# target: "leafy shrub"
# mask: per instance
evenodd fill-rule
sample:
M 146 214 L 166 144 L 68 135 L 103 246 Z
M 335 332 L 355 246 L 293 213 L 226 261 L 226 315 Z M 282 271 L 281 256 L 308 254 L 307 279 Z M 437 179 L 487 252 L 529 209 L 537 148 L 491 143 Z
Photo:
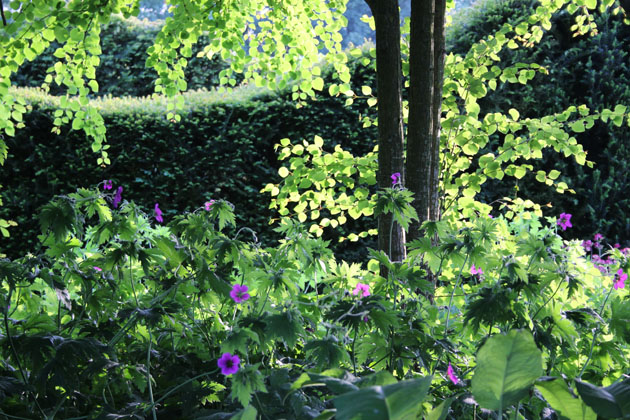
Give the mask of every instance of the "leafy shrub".
M 630 104 L 630 64 L 627 45 L 630 41 L 630 27 L 624 24 L 622 15 L 596 13 L 594 17 L 600 32 L 595 35 L 574 37 L 571 30 L 572 20 L 568 14 L 561 14 L 553 20 L 553 25 L 534 49 L 522 48 L 504 51 L 500 57 L 505 66 L 521 63 L 539 63 L 548 70 L 549 75 L 539 75 L 526 85 L 518 84 L 502 84 L 480 101 L 481 114 L 514 108 L 518 109 L 524 118 L 532 118 L 559 112 L 574 104 L 584 104 L 594 112 L 620 104 Z M 594 127 L 575 137 L 588 153 L 588 159 L 596 164 L 591 168 L 546 155 L 544 160 L 536 164 L 534 170 L 558 170 L 565 175 L 560 178 L 575 190 L 575 194 L 560 194 L 545 188 L 530 175 L 511 185 L 505 181 L 495 182 L 484 193 L 484 201 L 491 202 L 504 196 L 512 196 L 517 189 L 520 196 L 535 197 L 541 204 L 550 203 L 556 208 L 572 209 L 577 227 L 572 233 L 575 238 L 592 236 L 599 231 L 617 242 L 630 238 L 630 221 L 625 210 L 630 204 L 626 192 L 630 187 L 630 174 L 625 163 L 630 157 L 627 140 L 629 128 L 597 122 Z M 515 25 L 536 5 L 536 1 L 488 0 L 461 12 L 454 19 L 455 23 L 447 33 L 450 51 L 465 54 L 473 43 L 493 32 L 504 23 L 509 22 Z
M 236 225 L 232 206 L 220 199 L 205 208 L 200 199 L 194 212 L 167 217 L 163 225 L 154 214 L 127 200 L 112 208 L 114 190 L 84 189 L 53 199 L 40 213 L 42 251 L 14 261 L 0 260 L 0 355 L 0 416 L 30 418 L 89 416 L 93 418 L 255 418 L 259 412 L 264 417 L 301 419 L 336 416 L 340 420 L 381 412 L 386 420 L 414 419 L 419 412 L 432 418 L 494 418 L 495 414 L 539 419 L 543 413 L 579 410 L 586 418 L 621 417 L 630 413 L 626 398 L 630 383 L 624 376 L 630 349 L 627 250 L 611 249 L 592 265 L 580 243 L 562 239 L 557 220 L 542 220 L 538 214 L 515 211 L 513 220 L 482 216 L 455 227 L 445 221 L 427 224 L 427 236 L 413 244 L 408 260 L 391 263 L 383 253 L 374 252 L 365 266 L 335 260 L 324 241 L 312 237 L 299 222 L 286 218 L 277 230 L 285 239 L 275 247 L 262 247 Z M 406 191 L 398 187 L 384 190 L 381 195 L 394 200 L 380 208 L 399 213 L 395 204 Z M 437 284 L 430 283 L 422 266 L 433 268 Z M 388 268 L 388 278 L 378 276 L 379 263 Z M 430 239 L 440 231 L 438 244 Z

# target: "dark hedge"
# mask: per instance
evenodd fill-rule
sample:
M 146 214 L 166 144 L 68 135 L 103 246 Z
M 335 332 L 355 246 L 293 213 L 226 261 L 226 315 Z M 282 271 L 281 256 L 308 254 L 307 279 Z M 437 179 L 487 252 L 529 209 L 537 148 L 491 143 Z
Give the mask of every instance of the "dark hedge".
M 24 118 L 26 127 L 17 131 L 15 138 L 8 138 L 9 156 L 0 175 L 4 205 L 0 209 L 0 216 L 18 222 L 19 226 L 12 229 L 10 238 L 4 239 L 2 252 L 13 258 L 36 248 L 36 216 L 38 209 L 55 195 L 69 193 L 80 187 L 93 186 L 105 179 L 112 179 L 115 186 L 123 185 L 123 199 L 132 200 L 150 210 L 158 201 L 166 219 L 177 213 L 196 209 L 209 199 L 226 199 L 236 206 L 238 226 L 248 226 L 260 233 L 261 238 L 274 238 L 267 223 L 271 215 L 268 209 L 269 197 L 258 192 L 266 183 L 278 181 L 277 170 L 280 165 L 273 147 L 281 138 L 288 137 L 295 141 L 303 138 L 311 140 L 315 134 L 322 136 L 331 150 L 337 143 L 355 153 L 363 153 L 375 146 L 376 127 L 362 128 L 360 116 L 372 111 L 362 100 L 347 108 L 343 100 L 323 94 L 298 109 L 288 93 L 272 94 L 245 87 L 224 100 L 209 92 L 192 92 L 186 96 L 186 109 L 179 124 L 167 121 L 164 103 L 155 99 L 143 98 L 107 98 L 97 101 L 106 123 L 111 165 L 100 169 L 96 164 L 96 158 L 83 134 L 65 127 L 60 136 L 50 132 L 55 99 L 35 91 L 22 91 L 34 108 Z M 356 69 L 354 83 L 358 85 L 369 83 L 369 69 L 362 67 Z M 344 252 L 354 253 L 356 245 L 344 245 Z

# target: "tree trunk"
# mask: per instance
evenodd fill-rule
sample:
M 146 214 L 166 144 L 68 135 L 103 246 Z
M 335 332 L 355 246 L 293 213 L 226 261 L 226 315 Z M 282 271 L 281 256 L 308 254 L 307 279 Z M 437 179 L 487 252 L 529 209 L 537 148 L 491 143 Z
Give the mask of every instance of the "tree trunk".
M 444 65 L 444 22 L 446 6 L 445 0 L 424 0 L 420 1 L 412 1 L 411 8 L 409 75 L 409 101 L 406 186 L 414 195 L 413 205 L 419 215 L 419 221 L 411 225 L 408 236 L 412 239 L 418 238 L 421 224 L 425 221 L 439 219 L 439 137 Z
M 399 172 L 404 180 L 403 141 L 402 98 L 402 78 L 400 40 L 400 22 L 398 0 L 366 0 L 375 19 L 376 37 L 377 96 L 378 102 L 378 144 L 379 148 L 378 159 L 378 172 L 377 176 L 379 188 L 391 187 L 392 183 L 390 176 L 394 173 Z M 399 225 L 392 226 L 392 218 L 390 214 L 380 216 L 378 222 L 378 242 L 379 250 L 386 252 L 392 261 L 400 261 L 406 257 L 405 244 L 405 233 Z

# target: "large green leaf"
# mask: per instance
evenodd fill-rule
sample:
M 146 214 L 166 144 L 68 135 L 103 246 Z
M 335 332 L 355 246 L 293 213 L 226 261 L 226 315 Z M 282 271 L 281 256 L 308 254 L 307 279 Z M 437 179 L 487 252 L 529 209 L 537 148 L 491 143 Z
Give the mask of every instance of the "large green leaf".
M 436 407 L 430 412 L 429 412 L 425 418 L 427 420 L 444 420 L 448 414 L 451 404 L 456 398 L 452 397 L 446 399 Z
M 592 408 L 598 416 L 605 418 L 630 418 L 630 379 L 626 379 L 604 388 L 593 385 L 576 379 L 576 387 L 583 401 Z
M 333 400 L 334 404 L 337 409 L 336 419 L 341 420 L 354 420 L 359 419 L 382 420 L 415 420 L 420 406 L 428 392 L 433 377 L 429 376 L 421 378 L 403 381 L 385 386 L 373 386 L 361 389 L 341 395 Z
M 231 418 L 233 420 L 256 420 L 257 416 L 257 410 L 251 405 L 247 405 L 243 410 L 239 411 L 236 415 Z
M 542 359 L 540 350 L 536 347 L 533 337 L 530 332 L 522 330 L 512 330 L 506 335 L 497 335 L 489 338 L 479 351 L 477 355 L 477 365 L 472 381 L 472 391 L 476 400 L 482 407 L 493 410 L 501 410 L 516 403 L 525 396 L 533 383 L 542 373 Z
M 589 407 L 579 398 L 575 398 L 569 390 L 567 385 L 561 378 L 547 378 L 536 382 L 536 387 L 541 393 L 550 406 L 555 410 L 558 415 L 560 420 L 596 420 L 597 416 L 593 410 Z

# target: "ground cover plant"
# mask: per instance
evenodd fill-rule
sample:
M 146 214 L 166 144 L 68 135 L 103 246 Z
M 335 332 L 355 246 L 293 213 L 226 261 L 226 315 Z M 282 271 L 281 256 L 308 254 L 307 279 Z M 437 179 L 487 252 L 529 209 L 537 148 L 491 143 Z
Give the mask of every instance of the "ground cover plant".
M 339 146 L 327 149 L 323 138 L 281 139 L 276 146 L 282 163 L 276 181 L 263 189 L 277 213 L 276 230 L 283 239 L 273 246 L 262 246 L 255 229 L 235 223 L 239 208 L 217 196 L 200 194 L 195 210 L 167 215 L 168 197 L 135 203 L 125 197 L 133 187 L 109 178 L 54 199 L 41 209 L 39 247 L 20 258 L 0 260 L 2 327 L 0 331 L 0 414 L 8 418 L 118 419 L 329 418 L 343 419 L 548 418 L 586 419 L 630 417 L 629 342 L 628 249 L 607 244 L 602 234 L 582 241 L 564 239 L 573 230 L 572 209 L 558 209 L 557 217 L 542 217 L 541 205 L 524 196 L 486 204 L 477 196 L 489 179 L 520 178 L 533 169 L 529 162 L 548 150 L 585 165 L 587 156 L 573 136 L 600 122 L 629 124 L 625 106 L 593 112 L 584 106 L 571 106 L 553 115 L 525 118 L 514 108 L 481 116 L 478 101 L 503 82 L 527 84 L 545 69 L 533 63 L 500 66 L 500 49 L 537 41 L 560 2 L 548 2 L 521 26 L 504 25 L 496 34 L 475 44 L 466 56 L 449 55 L 445 66 L 441 148 L 440 219 L 426 221 L 417 239 L 408 243 L 406 258 L 391 260 L 394 224 L 406 230 L 418 217 L 403 173 L 386 173 L 387 185 L 377 185 L 377 152 L 358 157 Z M 336 258 L 322 237 L 325 231 L 356 220 L 389 215 L 389 249 L 371 250 L 366 262 L 350 264 Z M 96 111 L 79 107 L 87 94 L 58 72 L 80 98 L 60 100 L 67 119 L 94 136 L 102 165 L 110 159 Z M 587 1 L 566 3 L 566 11 L 578 13 L 576 30 L 592 28 L 588 17 L 598 2 Z M 556 169 L 536 172 L 536 180 L 561 192 L 570 189 Z M 173 94 L 181 88 L 181 61 L 174 73 L 159 74 L 163 93 Z M 6 88 L 1 99 L 18 113 L 3 122 L 8 135 L 25 105 Z M 306 100 L 321 83 L 317 77 L 295 87 L 296 99 Z M 351 101 L 376 101 L 368 87 L 359 94 L 335 87 Z M 360 230 L 344 239 L 349 242 L 372 232 Z M 488 149 L 491 135 L 501 137 L 496 148 Z M 169 118 L 182 117 L 173 103 Z M 164 49 L 157 59 L 167 61 Z M 341 81 L 348 75 L 340 66 Z

